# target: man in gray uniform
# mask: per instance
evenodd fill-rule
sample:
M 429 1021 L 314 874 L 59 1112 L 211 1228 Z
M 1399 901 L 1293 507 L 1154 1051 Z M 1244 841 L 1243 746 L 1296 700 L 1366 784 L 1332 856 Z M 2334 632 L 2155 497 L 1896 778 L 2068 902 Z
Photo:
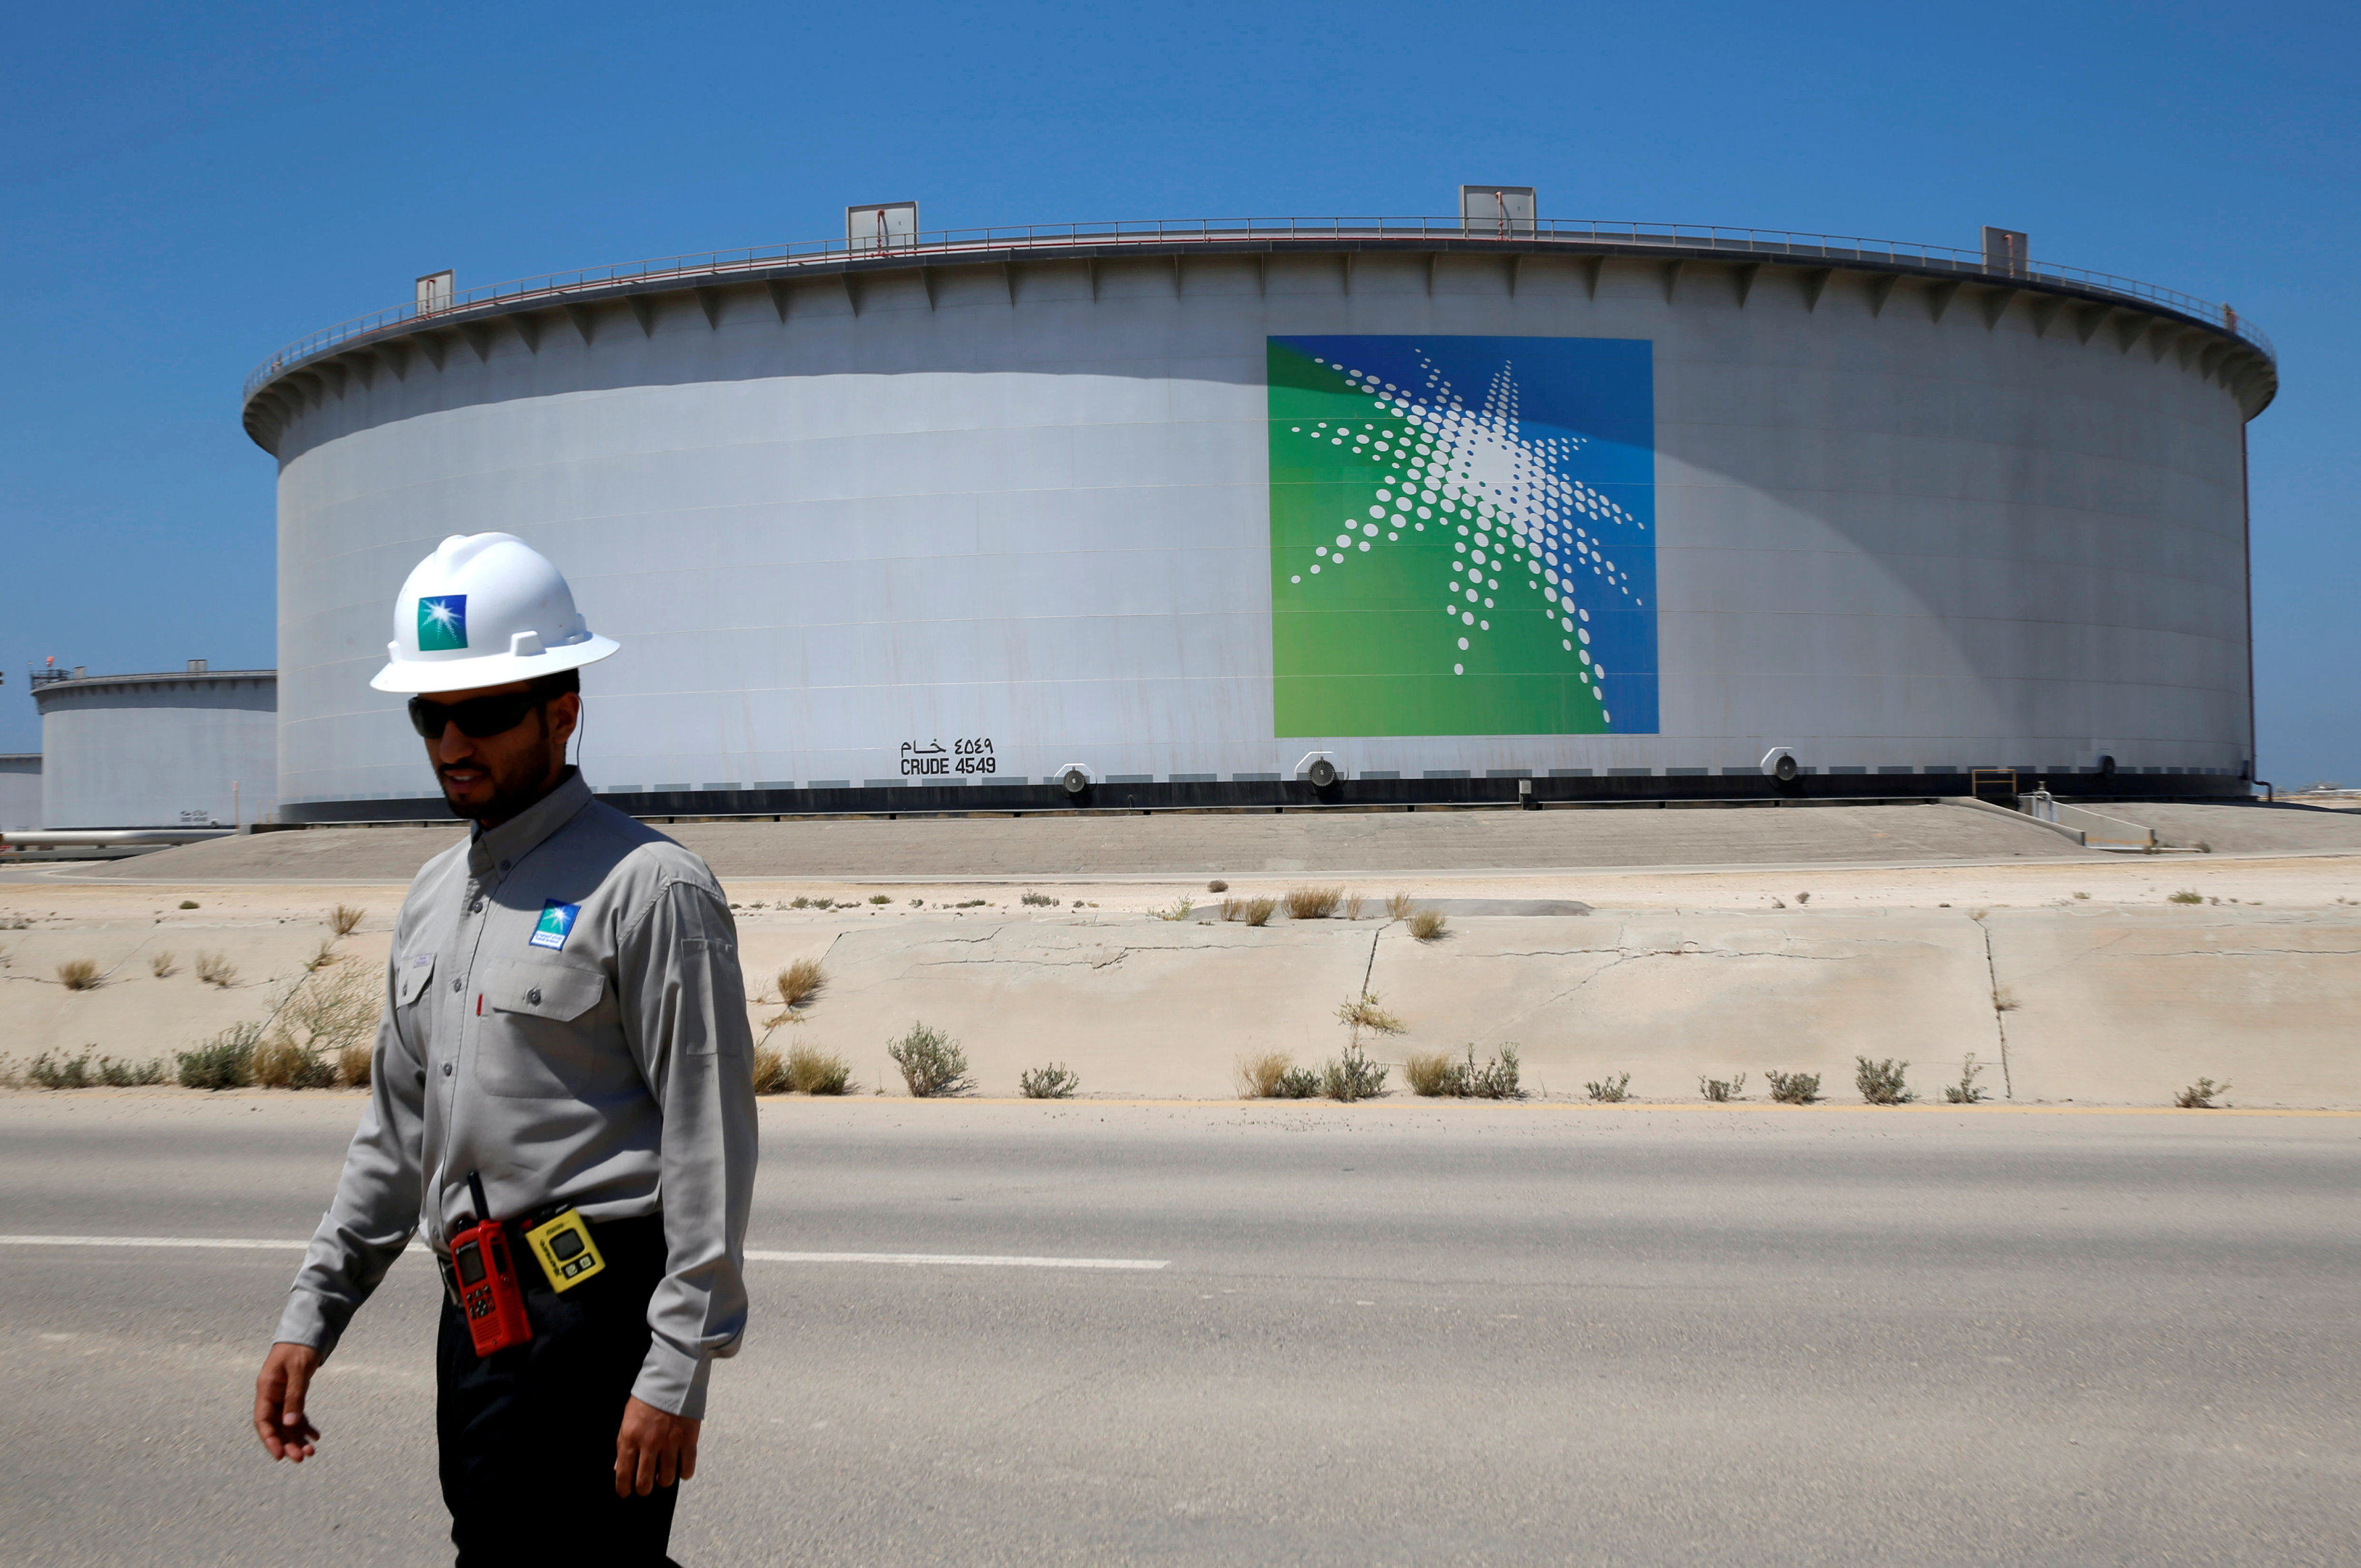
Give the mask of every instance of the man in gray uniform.
M 757 1151 L 749 1030 L 732 918 L 708 866 L 671 840 L 598 802 L 564 754 L 580 717 L 577 668 L 615 650 L 584 625 L 555 566 L 511 535 L 450 537 L 404 584 L 380 689 L 414 693 L 410 710 L 451 809 L 476 824 L 468 841 L 433 859 L 416 877 L 397 922 L 369 1096 L 336 1192 L 295 1281 L 257 1387 L 255 1430 L 273 1458 L 308 1458 L 319 1435 L 305 1413 L 308 1385 L 354 1313 L 419 1229 L 440 1260 L 447 1289 L 437 1354 L 441 1479 L 461 1565 L 573 1556 L 602 1563 L 664 1563 L 678 1480 L 692 1476 L 712 1360 L 734 1353 L 746 1322 L 741 1248 Z M 526 1322 L 505 1347 L 478 1350 L 491 1321 L 480 1269 L 497 1247 L 470 1245 L 481 1222 L 499 1222 Z

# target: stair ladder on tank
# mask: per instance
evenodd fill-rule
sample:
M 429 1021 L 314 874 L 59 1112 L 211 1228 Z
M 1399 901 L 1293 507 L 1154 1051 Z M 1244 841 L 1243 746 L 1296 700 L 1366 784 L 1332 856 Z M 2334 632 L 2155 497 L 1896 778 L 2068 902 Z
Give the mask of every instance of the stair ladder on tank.
M 1971 795 L 1978 800 L 1986 800 L 2015 810 L 2018 806 L 2017 773 L 2013 769 L 1973 769 L 1971 773 Z

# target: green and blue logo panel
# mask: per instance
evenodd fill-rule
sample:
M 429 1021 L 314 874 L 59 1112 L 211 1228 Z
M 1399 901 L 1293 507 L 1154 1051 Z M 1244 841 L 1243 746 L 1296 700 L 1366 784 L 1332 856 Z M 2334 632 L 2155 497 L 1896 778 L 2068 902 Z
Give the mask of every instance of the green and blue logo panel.
M 1655 733 L 1658 724 L 1654 558 L 1653 356 L 1648 340 L 1342 334 L 1268 339 L 1275 729 L 1277 737 Z
M 468 646 L 467 630 L 467 595 L 446 595 L 420 598 L 417 608 L 417 626 L 418 644 L 421 652 L 464 650 Z
M 530 939 L 530 945 L 555 950 L 563 949 L 578 916 L 579 905 L 547 900 Z

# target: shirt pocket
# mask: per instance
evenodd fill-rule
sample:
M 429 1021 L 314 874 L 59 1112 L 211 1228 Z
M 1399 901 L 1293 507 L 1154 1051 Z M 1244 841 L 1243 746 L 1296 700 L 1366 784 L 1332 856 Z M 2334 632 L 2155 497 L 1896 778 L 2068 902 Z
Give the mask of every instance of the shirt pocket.
M 401 959 L 396 971 L 394 986 L 397 1005 L 406 1007 L 413 1003 L 423 994 L 434 970 L 437 955 L 433 951 L 408 955 Z
M 604 971 L 550 962 L 502 960 L 490 965 L 484 988 L 485 1019 L 478 1035 L 474 1076 L 486 1093 L 508 1098 L 578 1098 L 598 1093 L 625 1061 L 619 1036 L 600 1005 L 608 986 Z

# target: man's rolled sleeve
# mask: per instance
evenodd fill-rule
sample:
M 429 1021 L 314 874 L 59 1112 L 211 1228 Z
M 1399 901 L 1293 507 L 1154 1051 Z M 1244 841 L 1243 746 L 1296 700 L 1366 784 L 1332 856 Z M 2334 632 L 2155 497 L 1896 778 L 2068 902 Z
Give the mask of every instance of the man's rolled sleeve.
M 353 1315 L 410 1242 L 421 1212 L 425 1075 L 418 1055 L 401 1032 L 393 998 L 393 964 L 388 963 L 388 1000 L 372 1058 L 370 1100 L 352 1141 L 334 1201 L 316 1231 L 289 1296 L 274 1337 L 278 1342 L 305 1344 L 329 1354 Z
M 641 1400 L 678 1416 L 702 1417 L 711 1360 L 736 1353 L 748 1313 L 741 1266 L 758 1139 L 751 1071 L 752 1040 L 732 921 L 717 888 L 667 878 L 642 918 L 623 935 L 616 959 L 624 1030 L 662 1115 L 661 1188 L 668 1258 L 647 1310 L 653 1341 L 633 1390 Z

